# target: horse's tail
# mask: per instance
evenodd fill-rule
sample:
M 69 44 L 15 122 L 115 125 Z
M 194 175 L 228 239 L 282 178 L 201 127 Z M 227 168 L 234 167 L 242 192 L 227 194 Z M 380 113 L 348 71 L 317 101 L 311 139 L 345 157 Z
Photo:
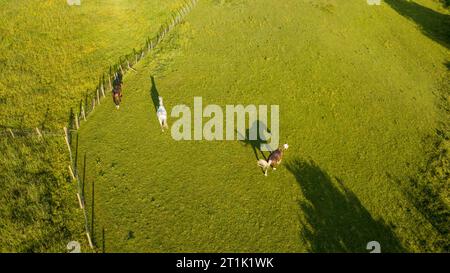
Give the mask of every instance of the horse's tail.
M 257 161 L 257 165 L 262 168 L 265 169 L 269 168 L 270 167 L 270 163 L 263 159 L 261 159 Z

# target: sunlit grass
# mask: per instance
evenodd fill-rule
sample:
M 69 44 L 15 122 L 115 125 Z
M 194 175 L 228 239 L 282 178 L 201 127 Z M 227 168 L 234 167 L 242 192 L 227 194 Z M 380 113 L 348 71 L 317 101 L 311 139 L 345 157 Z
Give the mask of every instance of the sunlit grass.
M 3 127 L 40 129 L 50 131 L 54 134 L 62 133 L 62 126 L 67 124 L 70 107 L 77 106 L 86 91 L 93 92 L 102 74 L 108 72 L 109 66 L 116 63 L 121 56 L 131 53 L 133 49 L 142 47 L 148 37 L 155 35 L 161 24 L 166 21 L 172 11 L 180 5 L 181 1 L 135 0 L 112 0 L 82 1 L 82 6 L 68 6 L 65 1 L 37 0 L 0 0 L 0 126 L 1 130 L 0 139 L 0 252 L 65 252 L 68 241 L 77 240 L 82 243 L 82 251 L 88 251 L 83 226 L 84 220 L 77 204 L 75 183 L 69 184 L 68 155 L 62 136 L 50 136 L 43 141 L 36 138 L 21 138 L 11 139 L 4 134 Z
M 124 102 L 118 112 L 110 102 L 98 108 L 81 130 L 81 150 L 88 155 L 88 183 L 96 182 L 96 233 L 98 241 L 102 227 L 106 227 L 106 251 L 222 251 L 290 252 L 305 251 L 338 252 L 365 252 L 366 243 L 375 240 L 381 243 L 383 251 L 442 251 L 442 240 L 447 241 L 407 197 L 397 181 L 406 181 L 416 176 L 429 159 L 430 144 L 441 121 L 447 118 L 439 108 L 439 90 L 449 90 L 443 81 L 447 75 L 448 49 L 386 4 L 379 7 L 368 6 L 364 1 L 201 1 L 160 52 L 145 59 L 125 79 Z M 283 166 L 265 178 L 256 166 L 256 159 L 251 147 L 240 142 L 174 141 L 168 132 L 161 134 L 150 95 L 151 75 L 155 76 L 157 88 L 168 109 L 178 104 L 193 106 L 193 96 L 202 96 L 204 104 L 278 104 L 281 112 L 281 141 L 291 144 Z M 437 7 L 435 2 L 421 1 L 430 6 Z

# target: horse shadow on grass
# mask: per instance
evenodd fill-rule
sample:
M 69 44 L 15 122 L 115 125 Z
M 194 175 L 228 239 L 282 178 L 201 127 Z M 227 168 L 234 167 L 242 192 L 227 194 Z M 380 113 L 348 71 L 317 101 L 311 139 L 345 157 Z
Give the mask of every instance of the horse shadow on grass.
M 151 77 L 151 81 L 152 83 L 150 91 L 150 95 L 154 106 L 155 108 L 155 112 L 157 111 L 159 104 L 159 94 L 154 77 L 152 75 Z
M 450 15 L 440 13 L 431 9 L 418 4 L 412 1 L 398 0 L 384 0 L 388 4 L 401 15 L 413 21 L 418 25 L 419 25 L 423 33 L 432 39 L 436 41 L 445 47 L 450 49 Z
M 259 120 L 257 120 L 249 127 L 251 128 L 246 129 L 245 136 L 242 136 L 236 129 L 235 131 L 239 136 L 241 143 L 243 143 L 245 147 L 246 146 L 250 146 L 252 149 L 255 156 L 256 160 L 258 160 L 262 158 L 267 161 L 267 157 L 261 149 L 263 145 L 268 143 L 267 140 L 263 140 L 263 139 L 260 134 L 261 131 L 270 133 L 270 131 L 265 123 Z M 251 139 L 250 137 L 251 133 L 249 132 L 253 132 L 255 131 L 257 132 L 256 137 L 257 135 L 256 139 Z
M 307 242 L 309 251 L 322 253 L 337 252 L 371 252 L 366 247 L 369 242 L 376 241 L 380 243 L 382 252 L 405 252 L 405 250 L 396 236 L 389 226 L 382 220 L 375 220 L 363 205 L 354 193 L 344 185 L 343 181 L 338 178 L 333 178 L 312 161 L 307 161 L 296 159 L 287 163 L 287 169 L 293 174 L 300 186 L 302 194 L 306 200 L 298 202 L 301 210 L 305 215 L 302 219 L 303 228 L 300 234 L 301 238 Z

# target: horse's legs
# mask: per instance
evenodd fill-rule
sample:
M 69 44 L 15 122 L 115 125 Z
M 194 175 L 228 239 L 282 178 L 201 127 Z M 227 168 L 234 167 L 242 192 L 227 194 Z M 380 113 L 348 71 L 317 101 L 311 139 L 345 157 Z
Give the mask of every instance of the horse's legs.
M 158 121 L 160 125 L 162 132 L 164 132 L 164 121 L 160 116 L 156 116 L 158 117 Z
M 113 102 L 115 103 L 116 107 L 116 109 L 119 109 L 120 105 L 119 106 L 120 102 L 120 97 L 114 94 L 113 95 Z

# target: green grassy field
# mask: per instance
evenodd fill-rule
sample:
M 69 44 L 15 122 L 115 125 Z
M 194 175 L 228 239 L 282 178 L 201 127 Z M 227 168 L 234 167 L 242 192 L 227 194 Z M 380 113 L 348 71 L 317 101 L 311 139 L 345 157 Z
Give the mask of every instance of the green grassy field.
M 87 90 L 94 90 L 102 74 L 108 72 L 109 66 L 115 64 L 119 58 L 143 46 L 146 38 L 155 34 L 164 20 L 168 17 L 169 12 L 178 7 L 181 1 L 173 0 L 169 1 L 143 0 L 132 1 L 120 0 L 112 0 L 84 1 L 81 6 L 70 6 L 64 1 L 16 1 L 0 0 L 0 34 L 2 38 L 0 46 L 0 57 L 2 68 L 2 79 L 0 87 L 0 96 L 3 102 L 0 114 L 0 124 L 11 127 L 40 127 L 54 129 L 67 122 L 68 105 L 76 105 Z
M 95 180 L 95 236 L 97 244 L 102 244 L 101 231 L 105 227 L 106 252 L 236 252 L 366 252 L 367 241 L 379 241 L 384 252 L 417 252 L 448 251 L 449 113 L 449 50 L 448 37 L 449 13 L 435 1 L 383 1 L 382 6 L 368 6 L 365 1 L 290 0 L 200 1 L 183 24 L 178 27 L 153 55 L 148 56 L 125 77 L 123 102 L 119 111 L 111 103 L 103 103 L 80 129 L 80 153 L 87 153 L 86 197 L 90 197 L 90 186 Z M 280 105 L 281 141 L 291 144 L 282 167 L 265 178 L 256 165 L 256 157 L 251 145 L 237 141 L 174 141 L 169 132 L 162 133 L 156 118 L 151 89 L 163 96 L 167 110 L 180 103 L 193 107 L 193 96 L 202 96 L 204 104 Z
M 125 76 L 124 101 L 118 112 L 107 99 L 90 115 L 80 130 L 80 155 L 87 152 L 86 198 L 90 205 L 91 184 L 95 181 L 95 241 L 100 250 L 102 243 L 101 232 L 105 228 L 106 252 L 167 252 L 171 251 L 216 252 L 366 252 L 367 241 L 379 241 L 384 252 L 449 252 L 450 112 L 449 11 L 436 0 L 386 0 L 379 6 L 368 6 L 364 0 L 201 0 L 188 18 L 151 54 Z M 172 11 L 180 7 L 182 1 L 135 0 L 82 0 L 81 7 L 70 7 L 64 1 L 38 0 L 0 0 L 0 128 L 37 128 L 58 133 L 67 122 L 70 107 L 76 107 L 85 92 L 92 92 L 102 74 L 122 56 L 142 46 L 146 38 L 153 36 Z M 69 182 L 67 149 L 61 136 L 49 136 L 43 141 L 33 138 L 11 138 L 0 132 L 0 252 L 65 252 L 67 243 L 72 240 L 82 241 L 82 251 L 88 251 L 84 234 L 83 217 L 75 196 L 76 185 Z M 204 104 L 280 105 L 281 141 L 291 144 L 283 164 L 266 179 L 256 165 L 257 153 L 247 141 L 174 141 L 169 132 L 160 132 L 151 95 L 153 91 L 163 96 L 168 110 L 181 103 L 193 107 L 193 96 L 202 96 Z
M 62 137 L 62 127 L 67 124 L 70 107 L 76 106 L 86 92 L 93 92 L 102 74 L 108 72 L 109 66 L 117 63 L 119 58 L 144 45 L 146 39 L 155 35 L 160 26 L 174 9 L 180 7 L 181 1 L 138 0 L 134 1 L 110 0 L 82 1 L 82 6 L 70 6 L 64 1 L 22 0 L 18 1 L 0 0 L 0 188 L 0 252 L 32 252 L 65 251 L 66 244 L 71 240 L 86 241 L 83 232 L 83 219 L 75 197 L 76 186 L 69 183 L 67 148 Z M 44 131 L 60 133 L 60 136 L 51 135 L 43 141 L 20 137 L 13 139 L 4 134 L 3 127 L 18 130 L 37 127 Z

